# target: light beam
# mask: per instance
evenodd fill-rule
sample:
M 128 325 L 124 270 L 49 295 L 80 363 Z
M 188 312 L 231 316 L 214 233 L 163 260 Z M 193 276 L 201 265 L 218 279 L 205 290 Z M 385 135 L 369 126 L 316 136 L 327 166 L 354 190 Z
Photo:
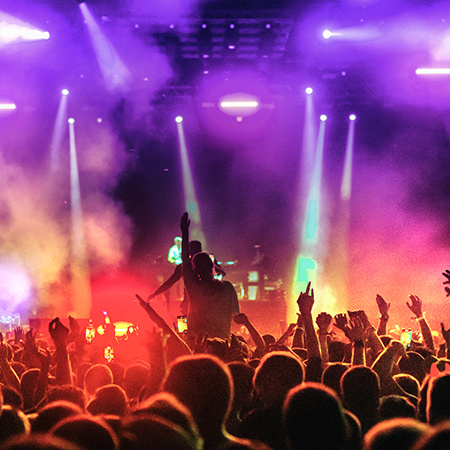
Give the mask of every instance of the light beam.
M 182 168 L 183 185 L 184 189 L 185 203 L 185 210 L 189 213 L 189 217 L 193 225 L 191 235 L 191 239 L 202 241 L 204 247 L 206 247 L 205 237 L 204 236 L 201 225 L 200 213 L 191 170 L 188 154 L 184 131 L 183 123 L 182 121 L 177 123 L 177 127 L 179 142 L 179 146 Z
M 111 91 L 126 88 L 131 78 L 131 74 L 121 59 L 109 40 L 101 30 L 94 17 L 87 6 L 83 1 L 79 6 L 88 29 L 92 44 L 107 88 Z
M 58 108 L 55 120 L 50 147 L 50 162 L 51 170 L 54 171 L 59 168 L 60 154 L 62 143 L 66 132 L 67 102 L 68 98 L 63 89 Z
M 71 244 L 72 255 L 71 262 L 71 307 L 78 317 L 90 317 L 91 304 L 92 304 L 90 284 L 90 279 L 86 248 L 84 236 L 83 215 L 82 211 L 80 186 L 75 135 L 75 129 L 74 120 L 69 120 L 70 160 L 71 214 L 71 235 L 72 239 Z
M 342 200 L 349 200 L 351 196 L 352 172 L 353 150 L 354 142 L 355 124 L 356 116 L 353 114 L 349 116 L 349 121 L 347 138 L 346 145 L 344 167 L 340 191 Z

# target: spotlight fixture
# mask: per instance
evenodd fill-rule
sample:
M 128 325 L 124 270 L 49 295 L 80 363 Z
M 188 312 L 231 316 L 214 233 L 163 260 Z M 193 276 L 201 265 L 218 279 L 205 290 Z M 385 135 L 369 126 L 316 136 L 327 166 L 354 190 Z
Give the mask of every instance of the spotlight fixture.
M 220 107 L 223 108 L 254 108 L 258 107 L 258 101 L 254 100 L 250 100 L 248 101 L 221 101 L 220 103 Z
M 181 116 L 177 116 L 175 119 L 176 123 L 182 123 L 183 119 L 183 117 Z
M 356 119 L 356 115 L 354 114 L 350 114 L 349 116 L 349 120 L 351 121 L 355 121 Z
M 323 123 L 324 122 L 327 120 L 327 116 L 324 114 L 323 113 L 320 117 L 320 119 Z
M 69 95 L 69 90 L 67 89 L 62 89 L 61 94 L 65 96 Z
M 329 30 L 324 30 L 322 34 L 323 38 L 325 39 L 329 39 L 332 35 L 331 31 Z
M 14 110 L 16 109 L 16 105 L 13 103 L 0 103 L 0 110 Z
M 313 93 L 313 89 L 311 87 L 307 87 L 305 90 L 305 93 L 309 95 Z
M 74 124 L 75 120 L 74 118 L 69 118 L 68 121 L 69 124 Z
M 450 75 L 450 68 L 417 68 L 415 72 L 417 76 L 418 75 Z

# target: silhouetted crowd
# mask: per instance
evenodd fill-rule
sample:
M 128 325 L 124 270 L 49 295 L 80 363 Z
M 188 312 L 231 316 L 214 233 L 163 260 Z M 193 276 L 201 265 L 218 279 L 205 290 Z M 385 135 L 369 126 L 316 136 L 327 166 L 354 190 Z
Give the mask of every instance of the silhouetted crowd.
M 362 309 L 332 316 L 324 311 L 313 318 L 314 292 L 310 285 L 298 297 L 298 319 L 280 336 L 260 333 L 247 315 L 241 313 L 228 284 L 213 277 L 214 263 L 202 253 L 189 254 L 189 219 L 185 213 L 181 222 L 183 237 L 183 278 L 186 291 L 188 332 L 179 332 L 163 320 L 150 303 L 138 297 L 142 309 L 148 316 L 148 329 L 117 338 L 112 324 L 94 338 L 71 316 L 66 325 L 56 317 L 49 325 L 48 336 L 18 328 L 0 340 L 1 389 L 0 449 L 84 449 L 88 450 L 182 449 L 272 449 L 276 450 L 319 449 L 421 450 L 450 448 L 450 331 L 442 323 L 439 337 L 431 330 L 423 312 L 422 299 L 412 295 L 407 305 L 417 322 L 420 331 L 404 330 L 400 333 L 389 334 L 389 304 L 378 294 L 375 299 L 381 315 L 372 323 Z M 231 321 L 236 322 L 245 333 L 230 333 Z M 447 269 L 444 283 L 450 285 L 450 273 Z

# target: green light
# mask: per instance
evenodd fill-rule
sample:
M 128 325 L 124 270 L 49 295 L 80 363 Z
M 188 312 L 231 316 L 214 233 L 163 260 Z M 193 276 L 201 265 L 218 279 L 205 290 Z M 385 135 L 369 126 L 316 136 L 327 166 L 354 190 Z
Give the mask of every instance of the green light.
M 318 200 L 314 198 L 309 201 L 306 221 L 305 228 L 305 237 L 307 241 L 314 241 L 316 238 L 318 226 Z
M 302 283 L 307 283 L 311 280 L 311 276 L 309 272 L 316 269 L 316 262 L 312 259 L 299 256 L 297 263 L 296 277 L 296 281 Z

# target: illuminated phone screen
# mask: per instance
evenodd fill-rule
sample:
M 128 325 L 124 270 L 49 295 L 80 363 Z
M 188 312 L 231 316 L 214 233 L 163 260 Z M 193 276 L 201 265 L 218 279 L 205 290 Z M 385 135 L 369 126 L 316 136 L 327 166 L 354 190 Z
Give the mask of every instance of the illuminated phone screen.
M 179 333 L 183 333 L 187 331 L 188 327 L 187 326 L 187 317 L 185 316 L 178 316 L 177 319 L 177 330 Z
M 408 329 L 403 329 L 400 338 L 401 342 L 403 343 L 405 347 L 407 347 L 411 344 L 412 336 L 412 330 Z

